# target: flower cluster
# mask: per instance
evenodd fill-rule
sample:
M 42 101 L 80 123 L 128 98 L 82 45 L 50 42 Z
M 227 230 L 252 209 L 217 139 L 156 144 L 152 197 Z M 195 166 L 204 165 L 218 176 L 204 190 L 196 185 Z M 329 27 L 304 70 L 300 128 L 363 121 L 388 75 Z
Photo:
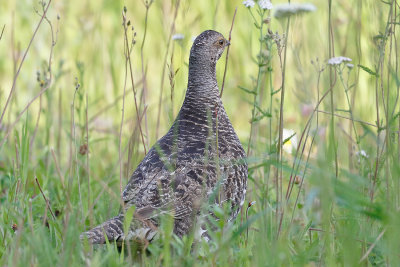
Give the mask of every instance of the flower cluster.
M 365 150 L 362 150 L 358 151 L 355 153 L 357 160 L 357 161 L 360 165 L 361 161 L 366 160 L 370 157 L 369 156 Z
M 271 2 L 269 1 L 271 0 L 260 0 L 258 3 L 258 5 L 261 7 L 259 8 L 266 10 L 264 9 L 270 10 L 274 7 L 273 6 Z
M 297 14 L 299 14 L 309 12 L 313 12 L 317 9 L 316 8 L 313 4 L 306 3 L 302 4 L 298 3 L 294 3 L 290 4 L 282 4 L 276 5 L 274 15 L 277 18 L 282 18 Z
M 342 63 L 347 62 L 351 62 L 352 60 L 352 59 L 345 57 L 340 56 L 338 57 L 334 57 L 329 59 L 328 61 L 328 65 L 340 65 Z M 353 66 L 354 65 L 350 64 L 352 66 L 347 66 L 350 68 L 353 67 Z
M 261 9 L 267 10 L 271 10 L 273 7 L 273 6 L 270 0 L 260 0 L 259 2 L 258 0 L 258 5 L 259 5 Z M 253 8 L 255 4 L 256 3 L 252 0 L 245 0 L 244 2 L 243 0 L 243 5 L 248 8 Z
M 365 158 L 369 158 L 369 156 L 366 152 L 365 150 L 361 150 L 356 152 L 356 156 Z
M 184 39 L 184 35 L 179 33 L 176 34 L 175 33 L 172 37 L 172 40 L 180 40 Z
M 250 8 L 254 7 L 255 3 L 253 0 L 245 0 L 244 2 L 243 0 L 243 5 L 248 8 Z

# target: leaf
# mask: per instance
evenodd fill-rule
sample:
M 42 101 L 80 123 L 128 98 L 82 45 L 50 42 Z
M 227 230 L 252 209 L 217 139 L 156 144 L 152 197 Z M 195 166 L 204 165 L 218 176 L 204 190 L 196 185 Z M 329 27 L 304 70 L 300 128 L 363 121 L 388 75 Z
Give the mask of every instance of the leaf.
M 255 95 L 258 94 L 252 90 L 250 90 L 246 88 L 239 86 L 238 85 L 239 89 L 240 89 L 246 92 L 247 93 Z
M 265 111 L 264 111 L 257 105 L 255 106 L 260 113 L 263 113 L 261 114 L 265 117 L 272 117 L 272 116 L 269 112 Z
M 366 72 L 374 76 L 379 77 L 379 73 L 378 75 L 377 73 L 373 71 L 369 68 L 360 64 L 358 64 L 358 68 L 359 67 L 365 71 Z
M 25 126 L 24 124 L 22 129 L 21 144 L 21 149 L 20 147 L 21 155 L 20 153 L 21 159 L 21 165 L 22 181 L 26 181 L 28 172 L 28 168 L 29 148 L 29 143 L 28 122 L 28 113 L 27 111 Z
M 395 70 L 392 69 L 394 68 L 390 68 L 390 73 L 391 73 L 393 78 L 396 82 L 397 87 L 399 87 L 400 85 L 400 80 L 398 75 Z
M 259 121 L 264 118 L 267 117 L 272 117 L 272 115 L 268 112 L 262 110 L 259 106 L 255 105 L 256 109 L 261 113 L 261 115 L 256 116 L 252 118 L 250 122 L 255 122 Z
M 298 233 L 297 239 L 298 241 L 302 240 L 302 239 L 307 232 L 311 226 L 313 222 L 311 219 L 308 224 L 304 227 L 302 231 L 299 231 L 299 235 Z M 298 204 L 298 205 L 302 205 L 303 206 L 302 204 Z
M 336 111 L 347 112 L 345 113 L 350 113 L 350 110 L 340 109 L 336 109 Z
M 271 95 L 273 95 L 281 91 L 282 88 L 280 88 L 277 90 L 272 92 Z
M 264 116 L 257 116 L 253 118 L 250 120 L 251 123 L 260 121 L 263 117 Z
M 231 241 L 234 240 L 239 237 L 241 233 L 245 231 L 249 227 L 256 221 L 261 217 L 267 212 L 267 208 L 262 211 L 257 213 L 249 218 L 242 224 L 240 226 L 236 231 L 234 231 L 229 241 L 229 238 L 227 242 L 227 244 L 231 244 Z
M 386 39 L 386 35 L 380 34 L 375 36 L 374 35 L 373 39 Z
M 129 230 L 131 223 L 133 219 L 133 215 L 136 207 L 135 206 L 131 206 L 127 211 L 126 214 L 125 212 L 123 227 L 125 237 L 126 236 Z
M 397 121 L 395 120 L 399 117 L 400 113 L 400 112 L 398 112 L 395 114 L 394 115 L 390 120 L 389 125 L 391 125 Z
M 292 135 L 287 138 L 283 141 L 283 145 L 289 141 L 292 137 L 296 135 L 296 133 L 293 133 Z

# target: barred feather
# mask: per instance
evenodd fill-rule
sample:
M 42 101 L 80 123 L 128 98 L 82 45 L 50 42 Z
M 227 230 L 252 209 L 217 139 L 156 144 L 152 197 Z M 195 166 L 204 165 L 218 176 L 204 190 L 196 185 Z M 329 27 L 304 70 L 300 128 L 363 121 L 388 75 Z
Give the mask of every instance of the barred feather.
M 89 231 L 82 234 L 83 238 L 87 237 L 91 243 L 105 243 L 105 236 L 110 241 L 118 241 L 128 239 L 142 239 L 151 240 L 156 235 L 156 230 L 146 224 L 143 220 L 157 227 L 159 223 L 159 215 L 167 213 L 174 217 L 174 233 L 179 236 L 183 236 L 189 232 L 200 213 L 200 208 L 204 203 L 220 205 L 225 202 L 229 202 L 231 206 L 230 220 L 234 219 L 244 201 L 247 181 L 247 164 L 245 160 L 246 156 L 242 146 L 231 124 L 220 99 L 218 86 L 216 78 L 216 63 L 226 47 L 229 43 L 220 33 L 209 30 L 199 35 L 194 42 L 190 53 L 188 86 L 185 99 L 181 109 L 175 121 L 169 131 L 153 146 L 134 172 L 122 194 L 125 212 L 132 205 L 136 206 L 136 214 L 128 234 L 124 235 L 122 228 L 123 215 L 118 216 Z M 219 196 L 214 200 L 211 196 L 219 183 Z M 205 235 L 203 227 L 200 232 Z M 209 203 L 211 198 L 214 203 Z

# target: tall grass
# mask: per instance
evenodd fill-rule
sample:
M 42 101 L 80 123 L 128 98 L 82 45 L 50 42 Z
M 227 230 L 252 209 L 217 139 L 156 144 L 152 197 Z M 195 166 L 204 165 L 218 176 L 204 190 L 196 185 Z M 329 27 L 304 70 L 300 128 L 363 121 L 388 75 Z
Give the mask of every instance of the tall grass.
M 59 2 L 0 1 L 0 266 L 30 265 L 49 266 L 118 266 L 122 264 L 154 266 L 230 265 L 245 266 L 399 266 L 400 180 L 400 142 L 399 11 L 399 2 L 367 0 L 310 1 L 317 7 L 317 11 L 283 18 L 274 17 L 274 11 L 263 10 L 257 5 L 248 9 L 239 1 L 126 1 L 70 1 Z M 220 84 L 224 81 L 222 99 L 228 114 L 248 154 L 249 172 L 247 196 L 242 212 L 234 222 L 227 222 L 229 207 L 212 207 L 216 218 L 209 218 L 211 242 L 197 241 L 193 233 L 180 239 L 174 236 L 171 218 L 165 215 L 159 228 L 159 239 L 143 246 L 129 245 L 121 251 L 112 243 L 94 248 L 78 240 L 81 232 L 117 214 L 120 206 L 120 192 L 132 172 L 154 142 L 169 128 L 183 101 L 188 73 L 188 57 L 193 37 L 211 27 L 228 37 L 235 9 L 237 7 L 226 74 L 223 56 L 217 66 L 217 77 Z M 330 65 L 327 60 L 337 56 L 352 58 L 351 62 Z M 183 40 L 173 40 L 176 33 L 184 34 Z M 287 1 L 272 1 L 275 6 Z

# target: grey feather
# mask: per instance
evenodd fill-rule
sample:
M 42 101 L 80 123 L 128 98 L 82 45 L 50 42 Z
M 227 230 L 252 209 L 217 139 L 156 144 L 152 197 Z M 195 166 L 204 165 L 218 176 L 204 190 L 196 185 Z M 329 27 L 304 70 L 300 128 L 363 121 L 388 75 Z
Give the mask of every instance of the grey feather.
M 91 243 L 104 243 L 106 235 L 109 241 L 116 241 L 128 239 L 142 239 L 151 240 L 156 233 L 156 228 L 159 223 L 158 217 L 166 212 L 174 217 L 174 233 L 179 236 L 187 234 L 192 228 L 200 213 L 200 206 L 204 203 L 209 203 L 212 194 L 220 180 L 219 197 L 214 199 L 212 204 L 219 204 L 230 201 L 231 211 L 229 220 L 233 220 L 237 215 L 244 201 L 247 182 L 247 170 L 246 156 L 242 146 L 232 126 L 221 101 L 216 78 L 216 63 L 223 52 L 228 42 L 220 33 L 210 30 L 202 33 L 195 39 L 190 53 L 188 86 L 184 102 L 178 115 L 171 128 L 149 151 L 132 175 L 122 195 L 125 211 L 134 204 L 137 208 L 129 232 L 125 236 L 122 229 L 123 213 L 97 227 L 82 234 L 82 238 L 87 237 Z

